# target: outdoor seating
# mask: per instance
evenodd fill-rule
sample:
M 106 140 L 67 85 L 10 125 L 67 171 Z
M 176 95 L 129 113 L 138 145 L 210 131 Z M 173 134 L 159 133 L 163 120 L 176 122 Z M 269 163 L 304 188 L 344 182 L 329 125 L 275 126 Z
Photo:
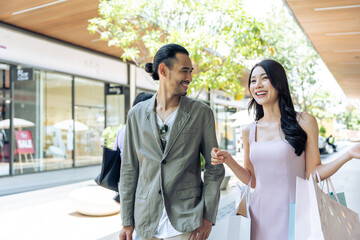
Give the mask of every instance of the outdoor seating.
M 69 193 L 69 198 L 72 205 L 76 211 L 84 215 L 93 216 L 105 216 L 115 214 L 120 211 L 120 207 L 113 199 L 115 192 L 98 186 L 88 186 L 84 187 L 74 190 Z

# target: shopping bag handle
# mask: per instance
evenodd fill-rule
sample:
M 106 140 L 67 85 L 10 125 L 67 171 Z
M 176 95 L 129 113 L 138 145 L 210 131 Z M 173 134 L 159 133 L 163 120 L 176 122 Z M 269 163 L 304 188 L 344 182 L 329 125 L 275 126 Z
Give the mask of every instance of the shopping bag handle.
M 335 196 L 336 199 L 339 204 L 340 204 L 340 202 L 338 198 L 334 187 L 330 177 L 329 177 L 325 179 L 326 181 L 327 190 L 329 197 L 330 195 L 330 191 L 329 186 L 330 184 L 330 187 Z M 318 170 L 316 169 L 314 173 L 315 176 L 316 174 L 316 178 L 318 182 L 319 187 L 322 189 L 321 186 L 321 180 Z

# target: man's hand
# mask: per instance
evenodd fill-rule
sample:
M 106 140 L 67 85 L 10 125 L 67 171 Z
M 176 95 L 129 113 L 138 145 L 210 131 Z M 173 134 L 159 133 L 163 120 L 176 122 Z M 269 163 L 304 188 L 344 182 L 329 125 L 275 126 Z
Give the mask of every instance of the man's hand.
M 119 240 L 132 240 L 132 236 L 134 229 L 134 227 L 132 226 L 123 226 L 122 230 L 120 232 L 119 236 Z
M 194 230 L 191 236 L 190 240 L 206 240 L 209 236 L 212 229 L 212 223 L 206 219 L 204 217 L 202 221 L 202 226 Z

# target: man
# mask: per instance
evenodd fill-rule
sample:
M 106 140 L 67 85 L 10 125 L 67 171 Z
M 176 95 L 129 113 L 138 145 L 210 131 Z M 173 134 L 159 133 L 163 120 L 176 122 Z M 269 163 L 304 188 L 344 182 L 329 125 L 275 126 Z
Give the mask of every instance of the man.
M 335 139 L 331 134 L 326 140 L 327 143 L 331 146 L 332 146 L 334 152 L 338 152 L 337 151 L 335 143 Z
M 146 64 L 146 71 L 152 74 L 153 79 L 160 81 L 159 90 L 152 98 L 135 106 L 129 111 L 120 178 L 121 211 L 123 227 L 119 236 L 121 240 L 130 240 L 134 227 L 143 240 L 152 239 L 176 240 L 195 239 L 202 240 L 207 239 L 216 218 L 220 193 L 219 187 L 224 176 L 224 167 L 220 165 L 215 166 L 211 165 L 211 149 L 217 145 L 213 112 L 206 104 L 186 97 L 188 86 L 191 82 L 193 67 L 187 50 L 178 44 L 167 44 L 159 49 L 154 58 L 153 63 Z M 201 173 L 200 152 L 206 160 L 204 176 L 204 183 L 201 179 Z

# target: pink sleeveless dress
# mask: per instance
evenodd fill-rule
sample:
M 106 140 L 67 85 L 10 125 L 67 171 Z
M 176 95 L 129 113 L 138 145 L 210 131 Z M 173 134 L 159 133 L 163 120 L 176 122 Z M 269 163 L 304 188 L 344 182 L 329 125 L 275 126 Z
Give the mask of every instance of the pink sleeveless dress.
M 250 159 L 253 165 L 256 179 L 256 186 L 250 201 L 249 209 L 251 217 L 251 240 L 287 240 L 289 227 L 289 209 L 290 203 L 295 203 L 296 183 L 296 175 L 305 179 L 305 153 L 303 152 L 300 157 L 296 155 L 292 146 L 284 139 L 261 142 L 255 141 L 256 127 L 256 121 L 250 125 L 249 143 L 250 149 Z

